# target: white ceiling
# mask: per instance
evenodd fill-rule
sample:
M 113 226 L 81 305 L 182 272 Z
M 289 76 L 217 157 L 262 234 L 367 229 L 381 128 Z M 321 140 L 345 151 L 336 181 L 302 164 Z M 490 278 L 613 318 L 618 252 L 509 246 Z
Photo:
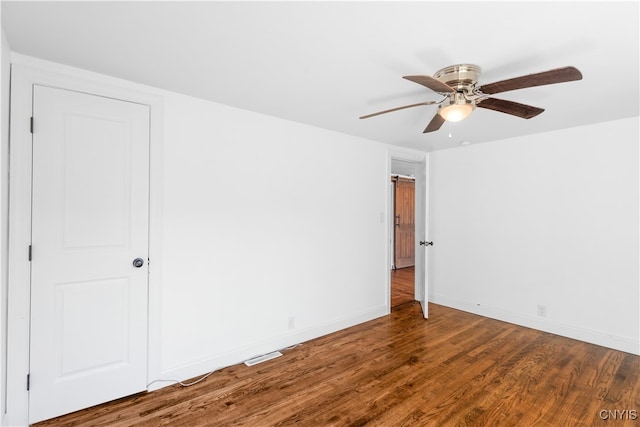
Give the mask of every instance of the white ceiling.
M 156 1 L 70 2 L 6 2 L 2 0 L 2 27 L 13 51 L 298 122 L 382 142 L 427 151 L 453 147 L 466 140 L 477 143 L 639 115 L 639 5 L 637 1 L 537 2 L 432 1 L 278 2 L 213 1 L 179 2 Z M 530 121 L 480 108 L 462 123 L 444 125 L 437 133 L 421 133 L 436 111 L 436 106 L 421 106 L 359 121 L 358 116 L 407 104 L 440 99 L 434 92 L 401 77 L 406 75 L 435 73 L 439 68 L 458 63 L 473 63 L 483 67 L 480 84 L 571 65 L 583 72 L 584 80 L 502 93 L 497 97 L 545 108 L 545 112 Z

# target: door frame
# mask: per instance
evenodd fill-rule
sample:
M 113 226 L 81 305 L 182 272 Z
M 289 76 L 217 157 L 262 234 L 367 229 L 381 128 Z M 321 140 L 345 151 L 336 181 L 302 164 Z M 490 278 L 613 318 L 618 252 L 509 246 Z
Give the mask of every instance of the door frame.
M 398 148 L 387 150 L 387 172 L 386 176 L 387 180 L 393 175 L 392 170 L 392 160 L 398 160 L 414 164 L 414 168 L 423 162 L 427 165 L 423 178 L 426 191 L 422 194 L 416 190 L 415 194 L 415 209 L 418 209 L 419 203 L 424 203 L 426 212 L 426 216 L 429 216 L 429 205 L 428 201 L 429 181 L 428 161 L 429 157 L 428 153 L 411 150 L 405 150 Z M 393 255 L 393 232 L 390 225 L 387 229 L 387 267 L 386 271 L 387 295 L 387 312 L 391 313 L 391 270 L 394 262 Z M 426 269 L 425 280 L 428 287 L 429 275 L 428 266 L 426 260 L 426 256 L 418 256 L 419 252 L 416 246 L 415 257 L 415 270 L 422 266 Z M 389 223 L 392 224 L 394 215 L 393 196 L 391 187 L 388 183 L 386 192 Z M 415 242 L 417 246 L 419 241 L 426 238 L 428 234 L 428 227 L 427 218 L 416 215 L 415 219 L 416 225 L 416 230 L 421 229 L 418 225 L 418 220 L 424 224 L 425 236 L 420 237 L 416 236 Z M 418 283 L 416 274 L 416 280 L 414 286 L 414 295 L 417 299 L 423 292 L 424 284 Z M 428 295 L 424 295 L 425 305 L 428 300 Z M 418 179 L 418 175 L 416 174 L 416 183 Z
M 148 105 L 150 109 L 149 236 L 148 331 L 147 384 L 160 377 L 161 368 L 160 301 L 162 254 L 161 242 L 162 220 L 161 216 L 162 136 L 163 102 L 161 97 L 138 85 L 70 67 L 12 53 L 11 73 L 9 182 L 9 221 L 7 337 L 7 373 L 5 389 L 6 393 L 6 422 L 10 425 L 28 425 L 28 394 L 26 382 L 29 369 L 30 333 L 30 263 L 28 259 L 28 248 L 31 243 L 31 219 L 32 135 L 30 131 L 30 118 L 32 114 L 33 85 L 48 86 Z

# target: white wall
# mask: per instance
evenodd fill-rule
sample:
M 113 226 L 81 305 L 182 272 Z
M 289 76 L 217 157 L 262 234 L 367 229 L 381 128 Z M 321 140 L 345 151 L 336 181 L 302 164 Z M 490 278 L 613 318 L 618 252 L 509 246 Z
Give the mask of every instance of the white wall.
M 167 92 L 165 101 L 163 200 L 162 377 L 211 369 L 234 359 L 248 357 L 381 315 L 387 311 L 386 230 L 387 151 L 385 145 Z
M 639 156 L 638 151 L 639 121 L 638 117 L 629 119 L 435 152 L 430 156 L 431 186 L 431 237 L 434 242 L 431 267 L 431 301 L 638 354 L 639 350 Z M 538 305 L 546 306 L 546 317 L 538 316 Z
M 7 322 L 7 284 L 8 248 L 8 176 L 9 170 L 8 166 L 9 138 L 9 104 L 10 74 L 10 47 L 3 31 L 1 32 L 0 65 L 0 305 L 0 407 L 0 417 L 3 417 L 5 412 L 6 356 Z

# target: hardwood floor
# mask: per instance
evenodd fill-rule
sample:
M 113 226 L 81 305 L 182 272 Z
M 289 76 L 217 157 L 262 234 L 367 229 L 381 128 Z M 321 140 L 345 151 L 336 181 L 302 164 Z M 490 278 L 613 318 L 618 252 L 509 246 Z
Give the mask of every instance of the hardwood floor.
M 178 385 L 116 401 L 42 423 L 37 426 L 287 426 L 530 426 L 637 426 L 640 422 L 640 357 L 451 309 L 430 303 L 430 320 L 423 320 L 418 302 L 401 304 L 390 315 L 304 343 L 283 353 L 282 357 L 251 367 L 240 364 L 220 370 L 196 385 L 184 388 Z
M 412 302 L 415 300 L 415 290 L 414 267 L 408 267 L 406 268 L 391 270 L 391 304 L 392 310 L 405 303 Z

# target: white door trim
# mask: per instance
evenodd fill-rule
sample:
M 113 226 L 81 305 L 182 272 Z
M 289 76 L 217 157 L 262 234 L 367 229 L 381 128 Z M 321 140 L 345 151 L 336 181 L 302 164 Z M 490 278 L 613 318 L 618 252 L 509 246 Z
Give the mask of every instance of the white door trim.
M 387 177 L 392 177 L 392 160 L 400 160 L 416 164 L 417 165 L 422 162 L 426 162 L 428 167 L 428 153 L 411 150 L 404 150 L 399 148 L 397 149 L 391 149 L 387 150 Z M 388 244 L 386 248 L 388 261 L 386 278 L 387 300 L 387 313 L 391 312 L 391 279 L 390 271 L 393 264 L 393 251 L 391 244 L 393 240 L 391 227 L 387 227 L 387 236 L 386 240 Z M 390 186 L 387 185 L 386 203 L 388 210 L 387 217 L 390 223 L 394 215 L 392 199 L 393 195 Z M 424 201 L 428 213 L 428 200 L 426 200 L 426 194 L 419 194 L 416 190 L 415 197 L 415 205 Z M 416 297 L 421 295 L 424 284 L 415 283 L 416 288 L 414 290 Z M 416 249 L 416 269 L 419 267 L 417 263 L 424 262 L 423 257 L 418 257 L 419 252 Z M 416 218 L 416 221 L 421 221 L 425 222 L 425 230 L 428 230 L 426 222 L 426 218 Z M 425 185 L 428 185 L 428 171 L 426 171 L 425 180 Z M 426 303 L 429 296 L 425 295 L 424 298 Z M 416 229 L 418 228 L 416 223 Z
M 10 425 L 28 425 L 28 396 L 26 381 L 29 366 L 30 268 L 28 253 L 31 236 L 31 166 L 32 142 L 29 123 L 32 112 L 33 85 L 50 86 L 134 102 L 150 106 L 150 196 L 149 241 L 150 271 L 149 280 L 148 383 L 160 377 L 161 368 L 160 351 L 161 347 L 160 332 L 161 249 L 162 137 L 163 101 L 161 97 L 130 83 L 61 65 L 13 54 L 12 59 L 11 82 L 9 221 L 8 306 L 6 404 L 6 421 Z

